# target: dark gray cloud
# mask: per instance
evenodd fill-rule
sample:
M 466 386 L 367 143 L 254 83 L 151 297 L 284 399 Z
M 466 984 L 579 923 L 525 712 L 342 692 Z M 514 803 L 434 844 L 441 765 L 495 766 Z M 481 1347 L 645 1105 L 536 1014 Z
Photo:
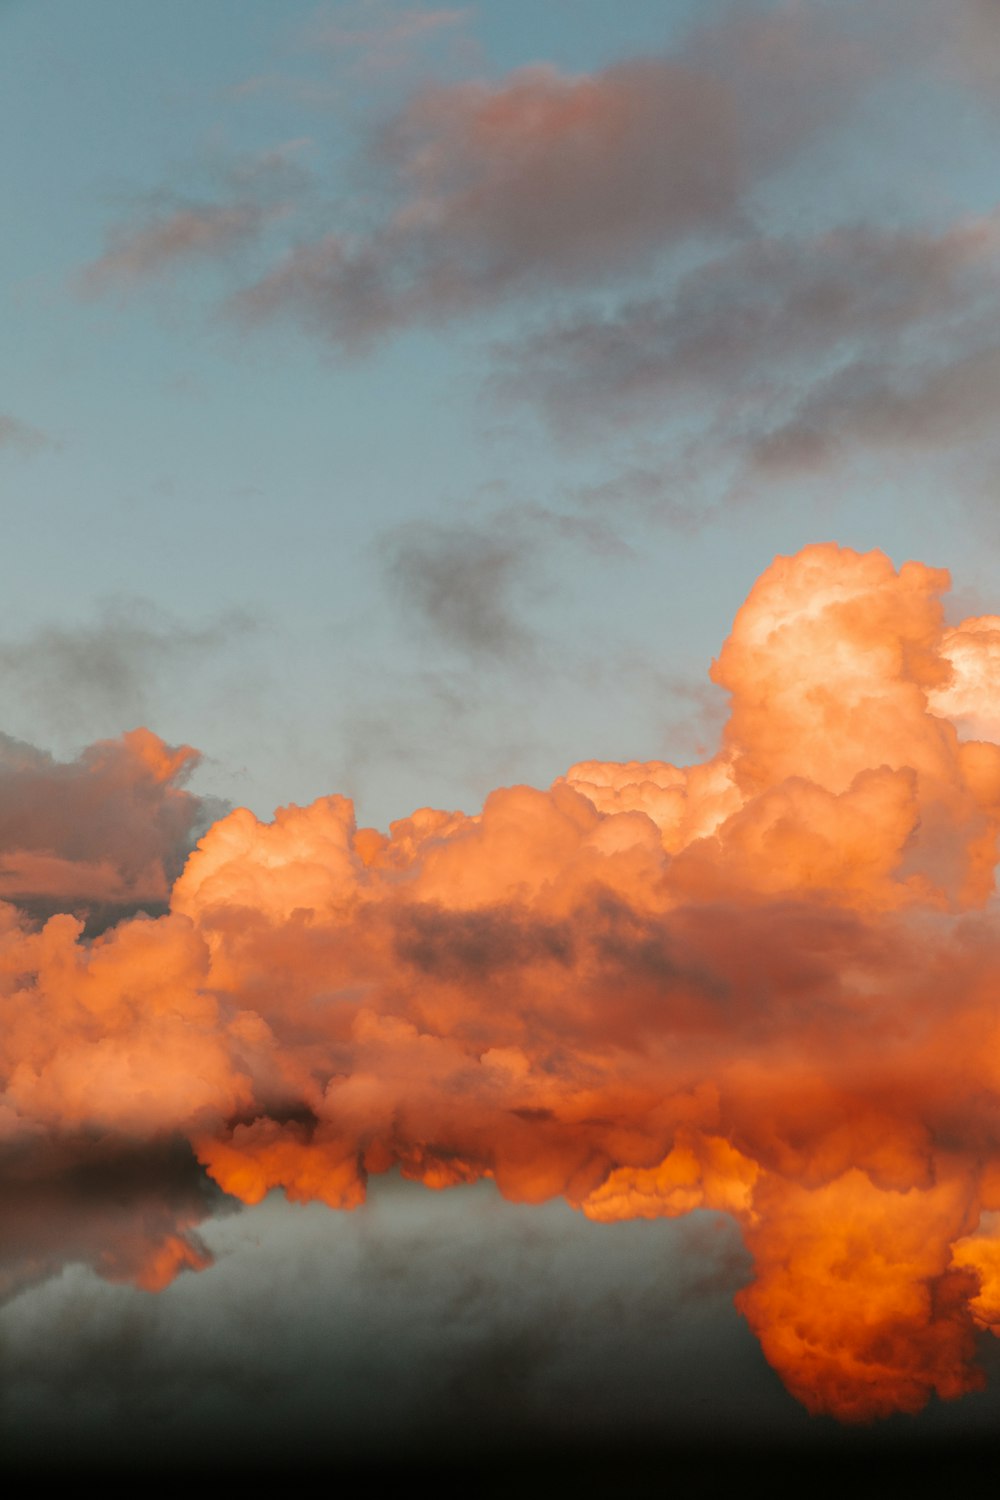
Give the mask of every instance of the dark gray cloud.
M 387 587 L 407 612 L 446 644 L 476 658 L 503 660 L 525 657 L 532 650 L 532 634 L 521 618 L 525 583 L 534 566 L 529 537 L 511 520 L 505 528 L 501 519 L 500 525 L 419 521 L 405 523 L 383 536 L 381 549 Z
M 17 698 L 20 713 L 28 712 L 47 731 L 77 734 L 93 723 L 123 724 L 145 718 L 157 688 L 172 675 L 184 674 L 253 630 L 256 624 L 248 612 L 233 610 L 201 626 L 186 624 L 144 599 L 120 597 L 99 604 L 94 619 L 75 625 L 45 625 L 19 639 L 0 641 L 0 687 Z
M 995 0 L 931 0 L 931 14 L 938 24 L 940 54 L 946 68 L 954 73 L 963 82 L 972 83 L 986 100 L 1000 105 L 1000 11 Z
M 208 1179 L 196 1161 L 187 1142 L 164 1139 L 135 1146 L 110 1140 L 77 1142 L 48 1139 L 0 1145 L 0 1209 L 5 1227 L 0 1248 L 0 1304 L 62 1273 L 67 1265 L 86 1265 L 111 1280 L 128 1281 L 138 1274 L 159 1243 L 173 1236 L 184 1237 L 197 1264 L 208 1265 L 212 1259 L 194 1228 L 212 1215 L 237 1206 Z
M 89 745 L 76 759 L 62 762 L 30 745 L 0 733 L 0 900 L 16 904 L 30 917 L 41 920 L 56 911 L 70 911 L 86 919 L 92 932 L 139 910 L 157 913 L 165 909 L 169 891 L 194 843 L 225 808 L 218 799 L 198 797 L 183 786 L 201 757 L 188 747 L 168 747 L 148 730 L 135 730 L 117 739 Z
M 431 519 L 407 522 L 383 533 L 378 548 L 385 586 L 406 615 L 439 640 L 476 662 L 526 662 L 535 656 L 540 639 L 531 612 L 554 588 L 551 565 L 558 552 L 577 550 L 600 557 L 630 557 L 632 551 L 602 517 L 558 510 L 538 504 L 512 503 L 469 520 Z
M 966 322 L 992 296 L 997 225 L 988 221 L 959 226 L 940 234 L 857 226 L 839 229 L 813 240 L 751 239 L 687 273 L 660 296 L 627 301 L 610 314 L 577 314 L 498 348 L 494 387 L 508 397 L 539 403 L 556 429 L 575 437 L 589 428 L 603 430 L 666 415 L 684 405 L 728 398 L 766 410 L 804 380 L 815 382 L 877 350 L 901 346 L 905 337 L 950 328 L 956 317 Z
M 798 406 L 789 420 L 749 443 L 751 465 L 766 473 L 795 472 L 819 468 L 854 447 L 893 447 L 917 453 L 963 446 L 997 434 L 996 414 L 1000 400 L 1000 345 L 957 354 L 951 361 L 933 362 L 918 371 L 886 362 L 859 362 L 817 386 Z
M 59 1452 L 94 1463 L 112 1456 L 150 1464 L 276 1462 L 293 1471 L 299 1464 L 476 1458 L 539 1444 L 554 1455 L 588 1443 L 656 1442 L 669 1410 L 706 1435 L 722 1410 L 744 1434 L 758 1421 L 774 1432 L 803 1429 L 808 1420 L 783 1393 L 729 1303 L 750 1268 L 733 1227 L 716 1215 L 696 1215 L 682 1224 L 590 1225 L 562 1204 L 526 1207 L 502 1203 L 490 1185 L 435 1195 L 391 1178 L 379 1181 L 366 1208 L 345 1216 L 314 1207 L 292 1212 L 278 1201 L 208 1224 L 202 1232 L 217 1264 L 198 1275 L 186 1275 L 158 1298 L 103 1285 L 79 1271 L 19 1299 L 0 1313 L 0 1378 L 8 1394 L 0 1412 L 4 1453 L 51 1463 Z M 672 1440 L 681 1431 L 676 1415 L 669 1422 Z
M 736 13 L 697 32 L 673 55 L 634 58 L 589 74 L 569 75 L 545 64 L 523 68 L 494 83 L 477 81 L 421 88 L 372 143 L 367 178 L 380 180 L 386 208 L 373 224 L 339 222 L 325 236 L 305 238 L 277 265 L 233 300 L 232 311 L 249 322 L 287 314 L 338 345 L 361 350 L 392 329 L 467 313 L 512 295 L 572 285 L 635 269 L 694 235 L 731 234 L 741 220 L 745 195 L 756 181 L 793 157 L 877 73 L 867 49 L 831 26 L 825 9 L 782 4 Z
M 679 530 L 693 530 L 765 482 L 784 475 L 825 475 L 856 453 L 891 448 L 904 463 L 934 452 L 969 455 L 995 442 L 1000 363 L 992 313 L 1000 262 L 998 220 L 988 215 L 938 231 L 848 226 L 812 239 L 750 239 L 678 278 L 661 295 L 622 302 L 616 309 L 577 313 L 497 347 L 490 389 L 503 400 L 532 403 L 561 440 L 629 441 L 612 477 L 575 490 L 569 498 L 586 513 L 610 515 L 617 511 L 660 517 Z M 643 435 L 658 431 L 655 446 Z

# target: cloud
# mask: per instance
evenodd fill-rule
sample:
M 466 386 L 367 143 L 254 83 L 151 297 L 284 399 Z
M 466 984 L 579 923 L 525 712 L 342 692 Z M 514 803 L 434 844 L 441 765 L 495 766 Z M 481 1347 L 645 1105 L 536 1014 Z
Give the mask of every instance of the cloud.
M 95 720 L 134 721 L 147 715 L 151 687 L 173 672 L 190 670 L 190 666 L 254 629 L 254 621 L 245 612 L 234 610 L 201 627 L 187 626 L 141 598 L 117 597 L 99 604 L 93 623 L 43 626 L 19 640 L 0 641 L 0 683 L 16 694 L 20 704 L 51 730 L 70 731 Z
M 108 227 L 104 252 L 81 269 L 74 282 L 76 293 L 85 298 L 127 294 L 152 281 L 168 279 L 189 265 L 200 263 L 226 264 L 302 206 L 309 193 L 310 175 L 297 159 L 311 143 L 308 138 L 297 138 L 260 153 L 221 158 L 210 156 L 184 175 L 202 180 L 198 195 L 163 189 L 138 199 L 125 217 Z
M 225 1210 L 224 1196 L 206 1179 L 185 1144 L 167 1141 L 130 1147 L 127 1142 L 89 1143 L 82 1163 L 71 1151 L 54 1149 L 43 1140 L 13 1150 L 0 1148 L 0 1196 L 6 1229 L 0 1263 L 0 1303 L 75 1264 L 90 1265 L 109 1281 L 138 1282 L 148 1290 L 159 1290 L 184 1269 L 203 1270 L 213 1259 L 196 1232 L 198 1223 Z
M 256 205 L 229 205 L 202 203 L 180 207 L 140 225 L 117 225 L 110 231 L 107 250 L 80 273 L 77 286 L 83 295 L 96 296 L 115 290 L 123 290 L 150 278 L 163 276 L 174 270 L 178 263 L 200 258 L 213 258 L 258 235 L 262 227 L 263 215 Z
M 733 397 L 747 383 L 762 385 L 773 403 L 783 382 L 822 379 L 832 362 L 855 362 L 859 347 L 877 349 L 915 327 L 942 325 L 980 300 L 991 281 L 997 246 L 996 225 L 989 219 L 957 225 L 941 234 L 861 226 L 837 229 L 812 240 L 751 238 L 682 276 L 668 294 L 623 303 L 611 314 L 572 317 L 498 349 L 498 387 L 507 395 L 542 403 L 552 422 L 573 432 L 595 423 L 613 425 L 663 415 L 666 403 Z
M 820 383 L 799 405 L 791 418 L 749 444 L 751 464 L 767 473 L 796 472 L 822 465 L 853 447 L 892 447 L 913 452 L 953 448 L 996 435 L 994 417 L 1000 392 L 1000 348 L 989 347 L 955 354 L 951 361 L 930 363 L 916 373 L 888 363 L 861 362 Z
M 382 831 L 357 827 L 351 803 L 339 795 L 280 809 L 270 824 L 239 808 L 209 827 L 173 885 L 167 915 L 124 921 L 88 943 L 72 916 L 54 915 L 40 931 L 0 904 L 0 1138 L 11 1162 L 38 1153 L 83 1170 L 93 1150 L 186 1140 L 209 1177 L 229 1196 L 253 1205 L 279 1186 L 291 1200 L 348 1209 L 363 1201 L 369 1176 L 393 1170 L 436 1189 L 490 1179 L 505 1198 L 530 1205 L 560 1196 L 598 1222 L 724 1211 L 738 1222 L 755 1269 L 738 1302 L 783 1382 L 808 1409 L 856 1422 L 980 1388 L 976 1338 L 1000 1325 L 993 973 L 1000 962 L 994 895 L 1000 820 L 1000 747 L 981 735 L 997 720 L 994 616 L 945 625 L 943 571 L 825 544 L 773 562 L 751 591 L 710 674 L 731 701 L 718 752 L 694 764 L 580 762 L 549 788 L 499 787 L 475 815 L 421 808 Z M 13 773 L 5 846 L 140 868 L 144 847 L 163 860 L 190 834 L 192 806 L 175 784 L 189 756 L 140 733 L 89 752 L 79 767 L 52 767 L 30 751 Z M 166 1224 L 119 1254 L 121 1221 L 96 1269 L 151 1284 L 198 1260 Z
M 957 5 L 932 7 L 931 15 L 938 22 L 940 54 L 946 70 L 965 83 L 971 82 L 986 99 L 996 103 L 1000 86 L 1000 18 L 994 0 L 960 0 Z
M 383 535 L 381 549 L 387 586 L 412 617 L 448 645 L 480 660 L 506 660 L 520 658 L 530 653 L 534 640 L 524 621 L 519 599 L 532 568 L 531 544 L 513 516 L 487 525 L 418 521 L 406 522 Z
M 57 446 L 44 432 L 12 416 L 0 412 L 0 452 L 5 448 L 25 456 L 32 456 L 47 449 Z
M 706 28 L 674 55 L 640 57 L 588 74 L 570 75 L 544 64 L 519 69 L 499 81 L 431 85 L 420 89 L 380 133 L 371 161 L 384 180 L 388 206 L 379 223 L 360 229 L 346 224 L 320 239 L 305 239 L 259 281 L 232 299 L 232 311 L 250 323 L 285 314 L 338 345 L 359 350 L 398 327 L 442 320 L 492 305 L 502 298 L 585 282 L 641 267 L 691 236 L 732 232 L 741 219 L 743 196 L 754 181 L 793 156 L 813 131 L 855 91 L 866 72 L 863 51 L 829 30 L 822 16 L 791 5 Z
M 136 729 L 114 740 L 88 746 L 75 761 L 59 762 L 44 752 L 6 736 L 0 736 L 0 900 L 13 903 L 35 918 L 72 910 L 88 919 L 92 930 L 141 908 L 164 911 L 170 888 L 198 836 L 218 813 L 218 804 L 204 801 L 183 787 L 201 757 L 188 746 L 169 747 L 147 729 Z
M 1000 361 L 989 315 L 998 264 L 997 222 L 993 215 L 961 221 L 942 231 L 841 227 L 810 240 L 751 238 L 686 272 L 657 296 L 630 300 L 599 312 L 580 311 L 495 347 L 490 395 L 532 405 L 561 441 L 644 442 L 611 479 L 576 490 L 571 498 L 588 512 L 606 513 L 622 507 L 667 518 L 675 527 L 691 529 L 778 477 L 829 473 L 860 453 L 892 450 L 904 461 L 932 453 L 957 455 L 965 466 L 986 464 L 995 438 L 994 410 Z M 645 435 L 660 430 L 655 446 Z
M 360 0 L 356 3 L 319 15 L 303 32 L 303 43 L 311 48 L 354 56 L 356 68 L 365 73 L 378 74 L 396 72 L 409 64 L 415 51 L 425 44 L 464 26 L 471 14 L 468 8 L 442 7 L 427 9 L 420 6 L 398 6 L 377 0 Z
M 397 604 L 422 629 L 480 666 L 490 662 L 525 662 L 535 655 L 539 640 L 531 622 L 531 607 L 553 591 L 546 567 L 556 550 L 581 549 L 601 557 L 630 558 L 631 551 L 600 518 L 568 513 L 535 504 L 509 504 L 470 520 L 424 520 L 407 522 L 383 532 L 378 545 L 386 588 Z

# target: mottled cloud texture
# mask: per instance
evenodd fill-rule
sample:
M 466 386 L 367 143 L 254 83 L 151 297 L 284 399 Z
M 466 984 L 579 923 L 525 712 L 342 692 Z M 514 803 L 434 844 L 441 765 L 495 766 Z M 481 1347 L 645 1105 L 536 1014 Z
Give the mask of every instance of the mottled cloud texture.
M 792 155 L 844 93 L 853 91 L 855 56 L 808 12 L 781 7 L 777 14 L 736 20 L 699 35 L 687 54 L 629 60 L 591 74 L 569 75 L 539 63 L 497 81 L 425 86 L 384 128 L 372 153 L 372 165 L 385 179 L 390 208 L 381 222 L 360 233 L 337 229 L 320 240 L 306 241 L 233 304 L 249 320 L 288 312 L 338 344 L 360 348 L 395 327 L 453 316 L 511 294 L 570 284 L 640 265 L 655 253 L 692 235 L 734 229 L 741 195 L 755 176 Z
M 121 294 L 201 262 L 229 268 L 225 310 L 243 326 L 291 322 L 341 354 L 366 352 L 402 331 L 502 309 L 528 318 L 496 343 L 484 394 L 533 409 L 567 442 L 662 440 L 657 458 L 620 453 L 589 495 L 608 512 L 638 505 L 687 528 L 780 478 L 835 473 L 846 458 L 958 453 L 980 491 L 990 488 L 997 465 L 993 432 L 1000 356 L 990 317 L 1000 260 L 995 212 L 944 219 L 929 201 L 916 217 L 858 212 L 839 188 L 822 207 L 795 185 L 827 156 L 844 166 L 857 113 L 915 70 L 929 86 L 957 89 L 956 100 L 992 98 L 1000 50 L 995 10 L 981 0 L 945 7 L 933 0 L 879 4 L 730 6 L 679 39 L 670 52 L 636 56 L 577 74 L 540 62 L 499 76 L 420 81 L 404 99 L 363 124 L 346 182 L 295 165 L 300 139 L 211 173 L 199 194 L 163 190 L 109 229 L 103 253 L 83 269 L 76 286 L 87 295 Z M 415 42 L 461 31 L 462 10 L 363 6 L 320 15 L 305 42 L 314 53 L 366 59 L 365 68 L 390 73 Z M 411 550 L 396 579 L 423 619 L 442 622 L 447 595 L 429 581 L 430 553 Z M 629 476 L 657 469 L 650 507 Z M 447 629 L 470 640 L 477 622 L 457 611 Z M 510 615 L 498 604 L 493 639 L 501 642 Z M 504 588 L 495 571 L 483 597 L 496 602 Z
M 324 208 L 296 182 L 273 171 L 282 148 L 261 160 L 267 170 L 239 171 L 196 195 L 164 191 L 110 227 L 104 250 L 77 277 L 77 290 L 88 296 L 119 294 L 197 261 L 226 261 L 280 220 L 288 220 L 284 254 L 272 245 L 256 278 L 233 294 L 227 306 L 240 320 L 253 323 L 289 317 L 342 349 L 364 350 L 393 331 L 415 324 L 437 323 L 508 299 L 629 274 L 695 238 L 730 236 L 744 226 L 747 193 L 770 173 L 794 160 L 876 72 L 865 46 L 831 24 L 825 12 L 783 3 L 766 12 L 736 13 L 696 31 L 671 55 L 637 56 L 589 73 L 568 73 L 543 62 L 523 67 L 495 80 L 425 81 L 361 143 L 359 165 L 367 186 L 360 205 L 332 192 Z M 461 26 L 464 11 L 361 8 L 355 16 L 320 19 L 307 38 L 310 47 L 361 56 L 369 73 L 393 72 L 417 41 Z
M 77 912 L 90 920 L 116 918 L 141 906 L 163 910 L 172 885 L 197 837 L 210 822 L 209 806 L 183 786 L 201 757 L 191 747 L 169 747 L 147 729 L 136 729 L 112 741 L 99 742 L 87 747 L 75 761 L 61 762 L 30 745 L 0 734 L 0 898 L 36 915 L 56 910 Z
M 667 297 L 646 297 L 623 303 L 611 314 L 570 317 L 508 347 L 504 392 L 540 403 L 555 424 L 577 431 L 663 415 L 679 402 L 697 405 L 729 398 L 745 421 L 763 425 L 769 411 L 787 404 L 786 424 L 806 422 L 805 410 L 868 371 L 870 385 L 890 380 L 894 360 L 911 352 L 914 335 L 948 341 L 971 337 L 970 323 L 989 305 L 995 281 L 999 226 L 991 218 L 957 225 L 939 233 L 860 226 L 840 228 L 809 240 L 753 238 L 706 260 L 680 278 Z
M 278 1186 L 291 1198 L 348 1210 L 363 1200 L 369 1176 L 394 1168 L 434 1189 L 489 1178 L 506 1198 L 529 1204 L 560 1196 L 594 1221 L 681 1215 L 703 1206 L 733 1215 L 754 1262 L 753 1280 L 736 1299 L 781 1379 L 807 1408 L 854 1422 L 977 1388 L 976 1333 L 1000 1325 L 995 971 L 1000 963 L 994 885 L 1000 815 L 998 616 L 947 626 L 939 597 L 950 581 L 943 571 L 825 544 L 775 561 L 755 585 L 711 671 L 731 702 L 719 752 L 695 765 L 581 762 L 548 789 L 498 788 L 476 815 L 422 808 L 384 832 L 356 826 L 350 801 L 337 795 L 280 810 L 269 825 L 239 808 L 207 830 L 173 885 L 167 914 L 128 920 L 88 942 L 70 914 L 38 926 L 5 903 L 0 941 L 0 1158 L 12 1193 L 36 1178 L 36 1263 L 54 1264 L 48 1205 L 85 1170 L 126 1175 L 139 1152 L 157 1156 L 170 1192 L 64 1236 L 64 1255 L 153 1288 L 208 1258 L 193 1229 L 213 1204 L 192 1161 L 230 1198 L 253 1204 Z M 166 871 L 193 813 L 175 783 L 188 757 L 139 732 L 65 770 L 27 753 L 5 834 L 11 866 L 38 856 L 135 881 L 147 864 Z M 98 786 L 151 826 L 126 838 L 117 817 L 102 824 Z M 33 800 L 24 789 L 48 777 L 53 793 Z

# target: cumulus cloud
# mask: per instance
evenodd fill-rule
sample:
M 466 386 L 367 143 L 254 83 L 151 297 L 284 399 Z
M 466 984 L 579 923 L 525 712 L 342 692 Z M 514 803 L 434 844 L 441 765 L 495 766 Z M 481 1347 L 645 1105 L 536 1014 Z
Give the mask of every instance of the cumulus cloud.
M 89 943 L 66 914 L 35 930 L 8 905 L 0 938 L 0 1135 L 8 1152 L 56 1151 L 68 1166 L 90 1160 L 91 1143 L 186 1141 L 210 1178 L 230 1197 L 254 1205 L 279 1186 L 290 1199 L 348 1209 L 363 1202 L 369 1177 L 392 1169 L 436 1189 L 488 1178 L 507 1199 L 530 1204 L 561 1196 L 595 1221 L 679 1216 L 706 1207 L 736 1219 L 755 1266 L 737 1301 L 785 1384 L 809 1410 L 861 1421 L 979 1388 L 976 1337 L 1000 1326 L 995 970 L 1000 960 L 993 895 L 1000 823 L 1000 746 L 984 736 L 995 721 L 995 616 L 945 625 L 943 571 L 823 544 L 775 561 L 752 589 L 711 672 L 731 702 L 719 752 L 695 764 L 580 762 L 549 789 L 498 788 L 476 815 L 422 808 L 383 831 L 358 827 L 345 797 L 280 809 L 270 824 L 239 808 L 206 831 L 172 888 L 168 915 L 122 922 Z M 155 1245 L 107 1263 L 151 1284 L 199 1260 L 194 1241 L 165 1228 Z M 156 807 L 178 756 L 144 738 L 115 752 L 160 767 Z
M 201 799 L 183 786 L 201 757 L 189 746 L 169 747 L 147 729 L 136 729 L 115 740 L 91 744 L 73 761 L 61 762 L 30 745 L 0 735 L 0 900 L 13 903 L 34 917 L 73 910 L 99 926 L 140 907 L 163 911 L 172 885 L 197 837 L 220 811 L 218 803 Z

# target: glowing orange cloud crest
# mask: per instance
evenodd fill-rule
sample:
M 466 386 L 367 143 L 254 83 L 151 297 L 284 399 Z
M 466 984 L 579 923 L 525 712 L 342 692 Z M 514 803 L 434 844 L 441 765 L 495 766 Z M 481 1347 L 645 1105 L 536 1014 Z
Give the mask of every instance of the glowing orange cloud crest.
M 993 898 L 1000 808 L 1000 617 L 947 627 L 940 602 L 946 573 L 823 544 L 775 562 L 754 586 L 711 673 L 732 701 L 720 752 L 703 765 L 579 763 L 547 790 L 498 789 L 476 817 L 422 809 L 384 833 L 356 827 L 350 802 L 338 796 L 280 810 L 270 825 L 239 808 L 208 830 L 173 887 L 169 915 L 127 920 L 89 943 L 67 914 L 34 931 L 11 905 L 3 910 L 0 1139 L 12 1149 L 21 1142 L 186 1137 L 211 1179 L 248 1204 L 280 1186 L 291 1199 L 350 1209 L 363 1200 L 368 1175 L 393 1168 L 436 1189 L 489 1177 L 507 1198 L 536 1203 L 560 1194 L 595 1222 L 719 1209 L 739 1221 L 756 1270 L 737 1302 L 790 1391 L 811 1410 L 860 1421 L 977 1388 L 976 1332 L 1000 1329 L 1000 942 Z M 153 1287 L 205 1261 L 187 1217 L 110 1271 Z M 142 738 L 135 751 L 168 782 L 170 765 Z

